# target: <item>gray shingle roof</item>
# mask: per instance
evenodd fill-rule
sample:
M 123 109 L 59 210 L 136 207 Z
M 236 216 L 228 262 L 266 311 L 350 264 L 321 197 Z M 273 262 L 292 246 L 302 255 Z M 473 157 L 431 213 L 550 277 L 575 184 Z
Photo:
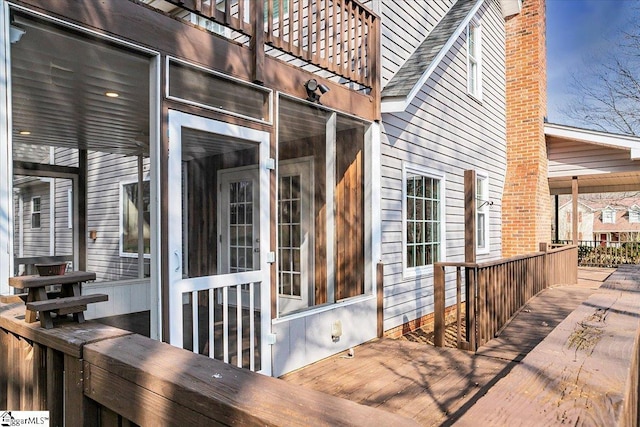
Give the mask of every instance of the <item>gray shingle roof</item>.
M 458 0 L 451 8 L 448 12 L 390 81 L 383 90 L 381 94 L 383 98 L 388 97 L 405 97 L 408 95 L 432 62 L 447 43 L 450 38 L 464 20 L 470 11 L 477 2 L 477 0 Z

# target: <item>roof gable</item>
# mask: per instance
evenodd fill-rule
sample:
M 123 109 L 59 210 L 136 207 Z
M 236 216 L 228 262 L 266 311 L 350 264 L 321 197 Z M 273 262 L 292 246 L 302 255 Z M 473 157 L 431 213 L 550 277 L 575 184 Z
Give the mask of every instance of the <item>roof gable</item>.
M 389 82 L 382 91 L 382 112 L 395 112 L 404 111 L 437 66 L 480 8 L 485 0 L 458 0 Z

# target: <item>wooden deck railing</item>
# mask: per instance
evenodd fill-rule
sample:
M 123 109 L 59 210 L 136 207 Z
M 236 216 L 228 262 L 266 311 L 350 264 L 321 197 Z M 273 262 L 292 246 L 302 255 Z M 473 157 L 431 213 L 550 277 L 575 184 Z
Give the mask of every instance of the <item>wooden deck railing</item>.
M 119 329 L 93 322 L 82 323 L 58 322 L 53 329 L 43 329 L 36 323 L 26 324 L 23 319 L 26 308 L 23 303 L 0 304 L 0 408 L 10 410 L 49 411 L 51 426 L 84 426 L 88 425 L 115 426 L 135 424 L 144 426 L 213 425 L 263 426 L 268 425 L 364 425 L 374 420 L 382 425 L 416 425 L 406 418 L 300 387 L 185 350 Z
M 464 263 L 446 262 L 434 264 L 434 326 L 435 332 L 434 341 L 436 346 L 444 346 L 446 294 L 446 268 L 455 269 L 456 297 L 456 335 L 458 348 L 474 351 L 480 346 L 499 334 L 513 316 L 525 305 L 528 300 L 547 287 L 558 284 L 573 284 L 577 282 L 577 246 L 566 246 L 548 250 L 542 243 L 540 252 L 482 263 Z M 466 321 L 463 326 L 463 312 Z
M 640 242 L 630 241 L 624 241 L 624 242 L 608 240 L 580 240 L 578 243 L 578 266 L 613 268 L 617 267 L 623 264 L 640 264 Z M 571 241 L 565 240 L 561 240 L 553 243 L 562 245 L 571 244 Z
M 171 3 L 232 29 L 252 38 L 251 46 L 257 53 L 256 61 L 260 67 L 260 56 L 264 54 L 264 43 L 332 72 L 339 76 L 369 88 L 375 88 L 380 62 L 379 58 L 380 28 L 379 18 L 369 9 L 365 7 L 356 0 L 269 0 L 265 1 L 241 0 L 204 1 L 200 0 L 166 0 Z

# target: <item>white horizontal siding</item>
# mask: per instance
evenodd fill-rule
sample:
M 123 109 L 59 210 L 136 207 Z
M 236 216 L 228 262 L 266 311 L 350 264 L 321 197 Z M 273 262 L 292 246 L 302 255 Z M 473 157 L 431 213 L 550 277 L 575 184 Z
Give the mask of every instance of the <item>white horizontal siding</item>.
M 55 199 L 55 229 L 54 238 L 56 255 L 73 255 L 73 229 L 69 227 L 69 207 L 68 192 L 72 187 L 72 183 L 71 179 L 53 179 Z
M 135 257 L 120 257 L 120 188 L 122 182 L 137 182 L 137 158 L 133 157 L 99 152 L 88 152 L 87 210 L 87 230 L 97 230 L 97 237 L 95 241 L 87 238 L 87 270 L 96 272 L 98 282 L 138 278 L 138 261 Z M 144 165 L 148 165 L 148 159 L 144 159 Z
M 384 87 L 438 23 L 455 2 L 455 0 L 421 1 L 391 0 L 381 0 L 380 8 L 381 22 L 381 50 L 382 64 L 381 75 L 382 87 Z
M 479 261 L 501 257 L 501 201 L 506 167 L 504 23 L 497 2 L 487 1 L 477 15 L 482 20 L 483 100 L 479 102 L 467 95 L 466 48 L 465 34 L 461 35 L 404 113 L 383 114 L 381 145 L 381 199 L 382 260 L 385 266 L 384 289 L 384 328 L 388 329 L 433 312 L 433 275 L 408 278 L 403 273 L 404 251 L 402 225 L 402 168 L 404 163 L 410 163 L 445 174 L 446 233 L 445 240 L 447 261 L 464 261 L 464 171 L 468 169 L 488 171 L 490 182 L 490 200 L 495 203 L 490 208 L 490 254 L 477 257 Z M 442 13 L 450 7 L 449 2 L 427 2 L 423 5 L 432 20 L 435 13 Z M 447 305 L 453 304 L 455 297 L 455 272 L 450 270 L 447 274 Z M 397 42 L 406 46 L 412 43 L 406 36 Z M 394 13 L 396 18 L 402 15 L 383 8 L 383 13 Z M 436 24 L 428 21 L 422 21 L 425 26 Z M 414 42 L 420 37 L 416 34 L 412 34 Z M 409 48 L 395 50 L 401 53 Z M 394 41 L 389 39 L 389 49 Z M 385 6 L 393 2 L 383 2 Z
M 20 188 L 20 196 L 23 202 L 23 213 L 22 217 L 16 216 L 16 220 L 22 223 L 23 232 L 22 239 L 22 244 L 23 248 L 22 257 L 43 256 L 50 255 L 50 223 L 51 219 L 50 210 L 50 200 L 49 183 L 35 180 L 27 186 Z M 40 197 L 40 228 L 35 228 L 32 224 L 32 215 L 31 202 L 33 197 Z M 14 242 L 19 245 L 19 236 L 14 236 Z M 17 223 L 15 227 L 16 232 L 18 232 L 20 225 Z M 19 250 L 14 253 L 19 255 Z

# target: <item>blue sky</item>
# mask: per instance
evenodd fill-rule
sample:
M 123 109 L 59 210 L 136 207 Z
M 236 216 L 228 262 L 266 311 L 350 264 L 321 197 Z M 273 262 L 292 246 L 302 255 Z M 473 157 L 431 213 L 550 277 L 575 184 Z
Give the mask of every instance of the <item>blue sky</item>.
M 640 0 L 546 0 L 547 34 L 547 73 L 548 117 L 550 122 L 571 125 L 571 120 L 563 115 L 562 109 L 571 98 L 571 86 L 572 74 L 581 70 L 591 61 L 600 62 L 606 60 L 606 53 L 616 50 L 621 40 L 622 31 L 631 29 L 634 24 L 631 18 L 634 10 L 637 17 Z

